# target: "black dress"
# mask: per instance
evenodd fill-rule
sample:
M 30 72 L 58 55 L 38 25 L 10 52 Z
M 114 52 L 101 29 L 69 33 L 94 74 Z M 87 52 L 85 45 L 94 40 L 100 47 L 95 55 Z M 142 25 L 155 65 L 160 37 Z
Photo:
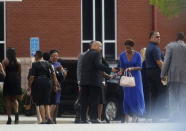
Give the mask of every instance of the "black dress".
M 54 69 L 53 69 L 51 64 L 48 62 L 44 61 L 40 61 L 38 62 L 34 62 L 32 65 L 32 69 L 31 76 L 34 76 L 34 87 L 36 92 L 37 92 L 35 97 L 35 101 L 37 105 L 49 105 L 50 103 L 50 97 L 52 85 L 51 82 L 50 74 L 54 72 Z
M 18 63 L 17 65 L 13 64 L 9 64 L 6 66 L 5 73 L 6 71 L 6 76 L 4 81 L 3 92 L 3 96 L 17 96 L 22 94 L 21 85 L 21 77 L 19 71 L 20 66 Z

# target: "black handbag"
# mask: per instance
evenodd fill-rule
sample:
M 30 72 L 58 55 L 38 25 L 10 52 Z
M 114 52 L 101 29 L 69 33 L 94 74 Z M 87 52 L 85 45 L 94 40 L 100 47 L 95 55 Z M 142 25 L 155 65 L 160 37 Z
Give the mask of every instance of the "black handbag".
M 31 96 L 26 94 L 25 95 L 23 99 L 23 104 L 24 112 L 26 116 L 31 116 L 36 114 L 35 103 L 34 105 L 33 100 Z
M 4 82 L 5 78 L 5 75 L 0 72 L 0 82 Z
M 64 73 L 63 72 L 56 69 L 55 70 L 56 76 L 59 83 L 61 84 L 65 79 Z

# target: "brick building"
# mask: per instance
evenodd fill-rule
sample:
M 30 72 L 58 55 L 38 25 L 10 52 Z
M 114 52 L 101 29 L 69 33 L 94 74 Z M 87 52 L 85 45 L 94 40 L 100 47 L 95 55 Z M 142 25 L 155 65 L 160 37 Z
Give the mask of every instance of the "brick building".
M 26 60 L 30 57 L 30 38 L 35 37 L 39 37 L 40 49 L 43 51 L 47 51 L 51 49 L 57 49 L 60 51 L 60 55 L 67 58 L 77 58 L 78 54 L 86 49 L 89 42 L 93 40 L 99 40 L 103 42 L 103 56 L 108 59 L 117 59 L 118 55 L 122 52 L 123 48 L 122 42 L 126 39 L 131 38 L 136 41 L 136 50 L 140 50 L 141 48 L 145 47 L 148 41 L 148 35 L 151 30 L 158 30 L 161 34 L 161 47 L 163 48 L 170 41 L 174 41 L 176 33 L 182 31 L 186 33 L 186 14 L 182 14 L 176 18 L 170 19 L 165 17 L 149 4 L 148 0 L 22 0 L 22 2 L 0 2 L 0 59 L 2 60 L 5 54 L 6 47 L 15 47 L 17 51 L 17 55 L 21 58 L 23 64 L 30 63 Z M 27 69 L 24 65 L 24 70 Z

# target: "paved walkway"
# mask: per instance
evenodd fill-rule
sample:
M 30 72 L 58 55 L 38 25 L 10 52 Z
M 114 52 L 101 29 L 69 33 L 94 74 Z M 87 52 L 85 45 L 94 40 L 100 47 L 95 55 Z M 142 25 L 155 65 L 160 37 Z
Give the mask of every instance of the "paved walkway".
M 36 124 L 36 117 L 34 117 L 20 116 L 20 124 L 16 125 L 14 124 L 10 125 L 6 125 L 7 116 L 3 115 L 0 115 L 0 131 L 46 131 L 186 131 L 186 124 L 184 123 L 168 123 L 164 121 L 164 123 L 162 120 L 162 123 L 154 123 L 148 122 L 150 123 L 144 123 L 143 119 L 140 119 L 140 123 L 120 123 L 120 121 L 114 121 L 109 124 L 106 124 L 105 122 L 102 124 L 73 124 L 74 118 L 57 118 L 57 120 L 58 124 L 47 125 L 45 124 Z M 12 118 L 14 118 L 13 115 Z
M 28 116 L 20 115 L 19 120 L 21 121 L 18 123 L 23 124 L 37 124 L 37 120 L 36 116 Z M 74 122 L 74 118 L 57 118 L 57 123 L 60 124 L 64 124 L 62 123 L 67 124 L 72 124 Z M 7 116 L 5 115 L 0 115 L 0 124 L 6 124 L 7 118 Z M 11 117 L 13 121 L 12 124 L 14 121 L 14 115 L 11 116 Z
M 57 119 L 57 124 L 74 124 L 74 117 L 76 116 L 70 115 L 63 115 L 65 116 L 59 117 Z M 36 116 L 30 116 L 20 115 L 19 120 L 20 118 L 20 122 L 18 123 L 23 124 L 34 124 L 38 123 L 35 121 L 37 121 Z M 152 123 L 152 120 L 151 119 L 139 118 L 138 123 Z M 0 124 L 6 124 L 7 118 L 7 116 L 5 115 L 0 115 Z M 167 123 L 167 119 L 161 119 L 159 123 Z M 121 123 L 121 121 L 112 121 L 109 123 Z M 10 116 L 12 117 L 12 122 L 13 120 L 12 124 L 14 121 L 14 115 Z M 106 121 L 102 121 L 103 124 L 106 124 Z
M 33 124 L 28 124 L 10 125 L 0 125 L 0 131 L 39 131 L 186 131 L 186 127 L 184 124 L 180 124 L 174 123 L 176 124 L 166 123 L 158 123 L 156 124 L 152 123 L 146 124 L 148 123 L 142 123 L 136 124 L 132 123 L 128 124 L 117 124 L 114 123 L 110 124 L 57 124 L 53 125 Z

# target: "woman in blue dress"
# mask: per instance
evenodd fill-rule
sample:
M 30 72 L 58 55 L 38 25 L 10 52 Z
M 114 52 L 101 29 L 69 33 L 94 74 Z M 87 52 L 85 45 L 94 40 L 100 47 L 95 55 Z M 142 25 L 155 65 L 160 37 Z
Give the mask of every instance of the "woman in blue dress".
M 63 67 L 62 66 L 60 62 L 58 62 L 59 56 L 59 52 L 56 50 L 51 50 L 50 52 L 50 56 L 51 64 L 53 65 L 56 75 L 57 79 L 59 83 L 59 86 L 57 90 L 52 90 L 51 95 L 51 104 L 50 108 L 51 112 L 51 116 L 55 124 L 56 124 L 56 119 L 58 111 L 59 105 L 61 101 L 61 86 L 63 85 L 61 85 L 64 79 L 64 78 L 67 74 L 67 73 Z
M 129 122 L 130 115 L 132 118 L 132 122 L 137 122 L 139 116 L 142 116 L 145 110 L 144 96 L 143 91 L 142 78 L 141 76 L 142 62 L 140 53 L 135 51 L 134 50 L 133 48 L 135 44 L 134 41 L 129 39 L 130 40 L 126 40 L 124 44 L 125 46 L 125 51 L 120 54 L 120 69 L 122 73 L 127 70 L 128 72 L 129 70 L 134 78 L 135 76 L 135 82 L 136 86 L 134 87 L 123 87 L 124 98 L 123 103 L 123 108 L 126 122 Z

